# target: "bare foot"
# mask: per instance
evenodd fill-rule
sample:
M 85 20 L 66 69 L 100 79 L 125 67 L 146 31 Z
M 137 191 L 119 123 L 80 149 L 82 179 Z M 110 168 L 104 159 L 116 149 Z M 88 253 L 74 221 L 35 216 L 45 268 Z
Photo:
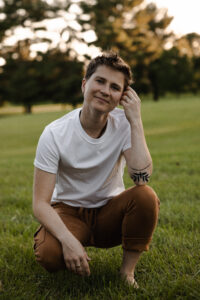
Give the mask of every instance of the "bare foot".
M 125 274 L 121 273 L 121 276 L 124 281 L 125 279 L 125 282 L 132 286 L 136 289 L 140 288 L 139 287 L 139 286 L 136 281 L 133 274 Z

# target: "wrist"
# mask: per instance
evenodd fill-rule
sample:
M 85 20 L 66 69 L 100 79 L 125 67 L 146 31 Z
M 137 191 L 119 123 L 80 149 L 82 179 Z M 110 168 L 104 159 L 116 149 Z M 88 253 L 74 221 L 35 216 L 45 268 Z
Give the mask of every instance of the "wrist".
M 135 128 L 133 129 L 138 128 L 143 128 L 142 121 L 141 117 L 135 117 L 137 118 L 133 118 L 129 120 L 129 121 L 131 128 Z
M 67 231 L 67 232 L 60 236 L 59 239 L 60 242 L 62 246 L 65 245 L 69 245 L 73 243 L 78 241 L 79 242 L 73 234 L 69 231 Z
M 67 231 L 61 234 L 60 235 L 58 238 L 58 239 L 62 245 L 68 243 L 68 241 L 69 241 L 71 237 L 69 233 Z

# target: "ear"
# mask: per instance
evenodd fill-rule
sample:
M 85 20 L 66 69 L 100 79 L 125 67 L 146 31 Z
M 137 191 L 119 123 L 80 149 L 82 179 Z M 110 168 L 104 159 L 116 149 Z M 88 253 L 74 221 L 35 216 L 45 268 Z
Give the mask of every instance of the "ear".
M 85 89 L 86 79 L 84 78 L 83 77 L 82 82 L 81 88 L 83 95 L 85 91 Z

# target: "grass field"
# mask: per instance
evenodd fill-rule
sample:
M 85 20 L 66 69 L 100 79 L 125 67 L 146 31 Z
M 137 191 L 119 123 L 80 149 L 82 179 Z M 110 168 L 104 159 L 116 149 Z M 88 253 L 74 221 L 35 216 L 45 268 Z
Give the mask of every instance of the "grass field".
M 89 255 L 92 259 L 91 264 L 91 276 L 87 278 L 81 278 L 67 272 L 59 272 L 55 274 L 48 274 L 34 261 L 32 236 L 37 226 L 37 222 L 33 217 L 31 208 L 32 188 L 33 160 L 38 139 L 45 125 L 64 114 L 65 112 L 53 112 L 24 115 L 0 116 L 0 276 L 0 299 L 7 300 L 63 299 L 86 300 L 150 299 L 154 300 L 159 299 L 165 300 L 170 299 L 200 299 L 200 139 L 200 101 L 191 97 L 191 99 L 163 101 L 158 103 L 144 102 L 142 112 L 147 141 L 154 163 L 154 171 L 150 184 L 157 192 L 161 201 L 161 208 L 158 226 L 149 252 L 144 253 L 138 264 L 136 272 L 136 278 L 140 286 L 140 290 L 135 290 L 121 282 L 118 275 L 122 251 L 120 246 L 109 250 L 88 248 Z M 132 182 L 125 173 L 125 180 L 126 187 L 130 186 Z

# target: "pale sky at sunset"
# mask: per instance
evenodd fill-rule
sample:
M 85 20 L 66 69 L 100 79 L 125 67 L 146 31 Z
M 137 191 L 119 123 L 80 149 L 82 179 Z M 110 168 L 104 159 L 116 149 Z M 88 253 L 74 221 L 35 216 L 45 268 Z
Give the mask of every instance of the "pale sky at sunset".
M 177 34 L 180 35 L 186 34 L 192 32 L 196 32 L 200 34 L 200 0 L 146 0 L 147 3 L 153 2 L 156 3 L 157 7 L 159 8 L 163 7 L 168 8 L 168 15 L 173 16 L 174 16 L 174 18 L 169 27 Z

